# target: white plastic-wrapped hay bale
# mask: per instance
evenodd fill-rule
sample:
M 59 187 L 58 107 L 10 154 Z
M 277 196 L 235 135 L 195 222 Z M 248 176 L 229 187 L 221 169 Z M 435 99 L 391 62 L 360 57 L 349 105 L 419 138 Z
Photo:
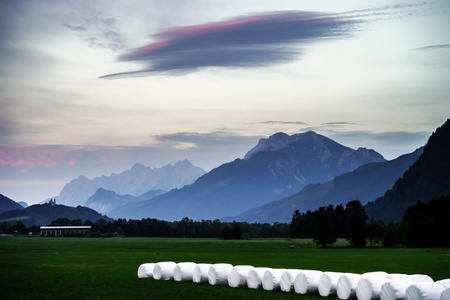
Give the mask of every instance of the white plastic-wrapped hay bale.
M 268 269 L 264 274 L 262 280 L 262 287 L 263 289 L 268 291 L 275 290 L 279 290 L 280 288 L 280 281 L 282 273 L 287 269 Z
M 296 277 L 294 281 L 294 290 L 296 293 L 303 294 L 317 294 L 318 292 L 318 287 L 320 278 L 323 274 L 323 272 L 322 271 L 314 270 L 301 270 L 296 276 Z
M 246 287 L 247 285 L 247 280 L 248 272 L 253 269 L 254 269 L 254 267 L 249 265 L 237 265 L 232 268 L 227 277 L 228 283 L 229 286 L 234 288 L 241 287 Z
M 153 278 L 157 280 L 169 280 L 173 279 L 174 269 L 177 263 L 173 262 L 159 262 L 155 264 L 153 271 Z
M 393 274 L 388 274 L 386 277 L 386 278 L 391 279 L 408 279 L 409 277 L 409 275 L 400 273 L 391 273 Z
M 443 286 L 437 283 L 433 282 L 414 282 L 406 289 L 406 293 L 405 298 L 407 300 L 440 300 L 439 299 L 444 288 Z
M 216 263 L 218 264 L 214 264 L 209 268 L 208 275 L 208 281 L 210 285 L 224 285 L 228 284 L 228 275 L 231 270 L 233 267 L 233 265 L 225 263 Z
M 372 272 L 367 272 L 362 274 L 363 277 L 387 277 L 390 275 L 386 272 L 382 271 L 376 271 Z
M 398 279 L 393 279 L 388 281 L 382 285 L 380 295 L 380 299 L 383 300 L 398 300 L 405 299 L 406 290 L 414 281 L 411 280 L 406 278 L 400 278 Z
M 339 279 L 344 273 L 338 272 L 329 272 L 327 271 L 322 274 L 319 280 L 318 290 L 320 295 L 324 297 L 332 296 L 336 295 L 336 293 L 337 283 Z
M 359 282 L 363 275 L 351 273 L 346 273 L 339 277 L 336 288 L 338 298 L 344 300 L 357 297 L 356 296 L 356 288 Z
M 413 274 L 408 276 L 409 279 L 415 282 L 434 282 L 434 281 L 430 276 L 422 274 Z
M 262 284 L 262 279 L 264 275 L 264 273 L 270 268 L 262 267 L 256 267 L 256 268 L 249 270 L 247 277 L 247 287 L 252 289 L 256 289 L 261 288 Z
M 441 295 L 439 299 L 440 300 L 450 300 L 450 286 L 446 287 L 445 286 L 442 292 L 441 291 Z
M 280 280 L 280 290 L 286 292 L 292 292 L 294 289 L 294 281 L 297 275 L 300 271 L 299 269 L 288 269 L 282 273 Z
M 435 282 L 443 286 L 444 287 L 450 287 L 450 279 L 445 279 L 441 280 Z
M 356 295 L 359 300 L 363 300 L 380 299 L 381 288 L 383 284 L 390 280 L 386 277 L 378 276 L 367 276 L 363 275 L 356 288 Z
M 194 267 L 193 277 L 192 279 L 194 283 L 201 283 L 208 282 L 208 272 L 212 264 L 200 263 L 199 263 Z
M 193 277 L 194 270 L 196 265 L 196 263 L 190 262 L 179 262 L 174 268 L 174 272 L 173 276 L 175 281 L 192 281 Z
M 141 264 L 138 269 L 138 278 L 153 278 L 153 271 L 155 264 L 156 263 L 144 263 L 146 264 Z

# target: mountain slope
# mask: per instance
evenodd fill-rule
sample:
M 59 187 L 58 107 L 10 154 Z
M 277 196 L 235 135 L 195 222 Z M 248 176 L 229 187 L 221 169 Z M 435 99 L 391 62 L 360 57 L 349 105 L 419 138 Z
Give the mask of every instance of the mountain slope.
M 410 154 L 403 155 L 391 161 L 372 163 L 364 165 L 353 171 L 336 177 L 331 181 L 321 184 L 309 185 L 297 194 L 250 210 L 235 217 L 222 219 L 225 221 L 231 220 L 253 222 L 267 222 L 271 223 L 278 222 L 290 222 L 294 211 L 298 210 L 303 213 L 309 210 L 313 211 L 323 206 L 345 204 L 350 201 L 357 199 L 364 204 L 377 198 L 393 185 L 396 180 L 416 161 L 423 152 L 423 147 Z
M 245 157 L 223 165 L 202 176 L 193 183 L 180 189 L 176 189 L 147 201 L 139 203 L 133 203 L 116 209 L 114 213 L 116 215 L 122 212 L 122 217 L 135 218 L 152 217 L 168 220 L 178 220 L 184 217 L 196 219 L 213 219 L 238 214 L 255 207 L 296 193 L 309 183 L 325 182 L 336 176 L 353 170 L 363 164 L 379 161 L 385 161 L 383 157 L 374 151 L 362 148 L 355 150 L 339 144 L 321 135 L 310 131 L 305 133 L 290 136 L 283 133 L 278 133 L 266 139 L 262 139 Z
M 23 208 L 22 206 L 9 198 L 1 194 L 0 195 L 0 213 L 2 213 L 11 210 L 22 210 Z
M 80 176 L 69 183 L 65 185 L 58 198 L 58 203 L 74 206 L 81 205 L 85 205 L 86 201 L 100 188 L 111 191 L 121 195 L 125 195 L 138 196 L 151 190 L 162 190 L 167 191 L 176 188 L 180 188 L 187 184 L 190 184 L 206 172 L 202 169 L 192 165 L 188 160 L 178 162 L 173 165 L 169 164 L 161 168 L 153 168 L 147 167 L 141 164 L 135 164 L 131 169 L 118 174 L 113 173 L 109 176 L 103 176 L 89 179 L 84 176 Z
M 108 213 L 116 208 L 125 204 L 135 202 L 147 200 L 164 193 L 164 191 L 158 190 L 152 190 L 137 197 L 129 195 L 119 195 L 112 191 L 108 191 L 102 188 L 100 188 L 86 201 L 85 206 L 95 210 L 99 213 L 111 215 Z
M 365 208 L 368 215 L 372 218 L 380 218 L 385 221 L 399 221 L 408 207 L 416 204 L 418 201 L 427 202 L 433 198 L 437 198 L 450 195 L 450 119 L 449 119 L 431 135 L 425 147 L 422 155 L 384 195 L 373 202 L 367 204 Z
M 76 219 L 81 219 L 82 221 L 89 220 L 93 222 L 102 218 L 112 222 L 112 219 L 108 218 L 89 208 L 79 206 L 75 208 L 63 205 L 52 205 L 48 204 L 37 205 L 33 205 L 21 210 L 8 211 L 0 214 L 0 223 L 5 221 L 14 224 L 18 221 L 23 222 L 28 227 L 34 225 L 39 225 L 44 226 L 49 224 L 58 218 L 67 218 L 71 220 Z

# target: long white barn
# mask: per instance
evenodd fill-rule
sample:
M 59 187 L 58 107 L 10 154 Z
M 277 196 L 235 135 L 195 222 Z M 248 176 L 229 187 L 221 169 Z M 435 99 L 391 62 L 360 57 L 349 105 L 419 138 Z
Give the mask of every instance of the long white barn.
M 40 229 L 40 234 L 43 236 L 60 236 L 66 234 L 85 234 L 89 232 L 91 228 L 91 226 L 41 226 Z

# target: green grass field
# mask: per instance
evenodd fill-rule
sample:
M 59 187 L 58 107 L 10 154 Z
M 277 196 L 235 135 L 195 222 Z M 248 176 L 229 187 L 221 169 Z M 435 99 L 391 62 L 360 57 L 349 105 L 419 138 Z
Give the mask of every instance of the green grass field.
M 207 284 L 196 284 L 188 282 L 162 281 L 137 278 L 137 268 L 143 263 L 165 261 L 207 263 L 227 262 L 234 265 L 243 264 L 264 267 L 310 269 L 359 273 L 382 270 L 390 273 L 425 274 L 429 275 L 435 280 L 450 278 L 450 249 L 434 248 L 428 249 L 412 249 L 408 248 L 394 249 L 375 248 L 357 249 L 342 248 L 318 249 L 310 240 L 272 239 L 228 241 L 215 239 L 136 238 L 53 238 L 31 237 L 0 237 L 0 299 L 215 299 L 291 299 L 301 297 L 305 299 L 324 299 L 319 296 L 310 296 L 274 291 L 253 290 L 245 288 L 234 289 L 227 286 L 211 286 Z M 295 249 L 290 249 L 288 245 L 295 245 Z

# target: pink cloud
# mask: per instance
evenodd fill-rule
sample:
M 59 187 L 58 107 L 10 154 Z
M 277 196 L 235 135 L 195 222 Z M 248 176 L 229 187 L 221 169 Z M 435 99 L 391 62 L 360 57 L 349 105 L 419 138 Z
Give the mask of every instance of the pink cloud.
M 58 147 L 56 148 L 49 148 L 53 146 L 12 146 L 0 145 L 0 165 L 9 166 L 16 168 L 21 167 L 33 168 L 31 167 L 54 167 L 64 165 L 72 166 L 76 164 L 76 160 L 77 154 L 72 150 Z

